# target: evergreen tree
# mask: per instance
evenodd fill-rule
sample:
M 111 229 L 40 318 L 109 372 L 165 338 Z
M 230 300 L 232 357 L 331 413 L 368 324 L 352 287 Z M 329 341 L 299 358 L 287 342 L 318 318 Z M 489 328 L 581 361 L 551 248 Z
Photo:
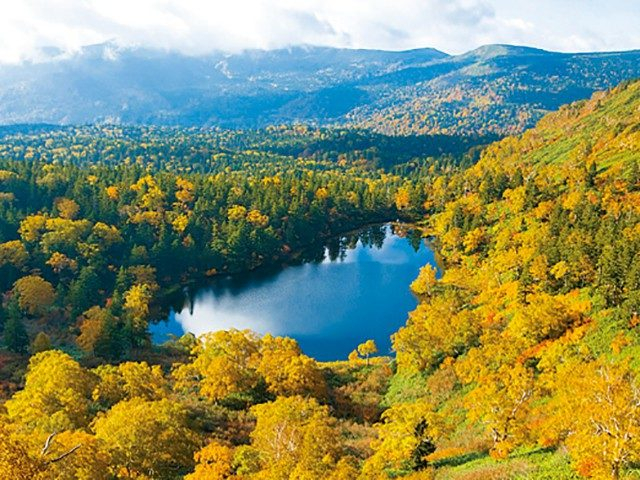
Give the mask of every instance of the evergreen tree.
M 24 354 L 28 353 L 29 345 L 29 338 L 23 322 L 21 313 L 16 299 L 13 298 L 7 307 L 7 316 L 4 327 L 3 334 L 3 338 L 6 348 L 13 352 Z
M 85 267 L 80 272 L 77 279 L 71 285 L 67 297 L 68 302 L 72 307 L 71 318 L 75 319 L 85 311 L 91 307 L 99 303 L 100 299 L 99 289 L 100 287 L 100 281 L 98 276 L 93 267 Z

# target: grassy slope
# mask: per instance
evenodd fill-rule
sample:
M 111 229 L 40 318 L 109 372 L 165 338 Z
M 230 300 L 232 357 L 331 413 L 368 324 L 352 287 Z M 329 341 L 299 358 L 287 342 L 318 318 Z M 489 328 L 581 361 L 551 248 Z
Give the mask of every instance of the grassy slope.
M 640 81 L 621 85 L 609 92 L 596 93 L 591 99 L 565 106 L 541 120 L 537 127 L 517 137 L 510 137 L 489 147 L 478 164 L 472 168 L 478 171 L 489 170 L 498 163 L 509 168 L 524 168 L 550 175 L 561 165 L 577 165 L 586 161 L 596 163 L 599 174 L 619 176 L 629 167 L 630 162 L 639 161 L 640 129 Z M 562 451 L 529 448 L 517 450 L 508 459 L 501 461 L 494 460 L 482 449 L 441 460 L 434 465 L 438 468 L 434 477 L 438 480 L 506 479 L 560 480 L 581 478 L 571 469 L 568 456 Z M 469 425 L 460 425 L 458 429 L 459 435 L 469 435 Z M 448 403 L 453 410 L 458 397 L 453 397 Z M 594 332 L 593 335 L 606 336 L 607 332 Z M 627 472 L 633 478 L 639 472 L 635 471 Z M 599 340 L 608 345 L 611 339 Z
M 599 92 L 593 95 L 591 99 L 564 106 L 557 112 L 548 115 L 539 122 L 536 128 L 530 130 L 518 137 L 510 137 L 491 146 L 479 165 L 481 167 L 499 158 L 503 163 L 506 161 L 515 166 L 521 164 L 555 164 L 567 162 L 583 153 L 586 148 L 590 151 L 589 157 L 597 162 L 600 167 L 616 165 L 623 161 L 638 157 L 637 146 L 640 142 L 640 82 L 623 84 L 609 92 Z

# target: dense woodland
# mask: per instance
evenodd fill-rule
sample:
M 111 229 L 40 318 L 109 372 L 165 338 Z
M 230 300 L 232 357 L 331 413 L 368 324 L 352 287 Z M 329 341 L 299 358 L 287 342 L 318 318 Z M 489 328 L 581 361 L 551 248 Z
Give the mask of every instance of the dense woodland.
M 289 127 L 240 132 L 104 126 L 7 132 L 0 142 L 0 282 L 4 349 L 0 357 L 4 403 L 0 418 L 0 469 L 8 478 L 111 479 L 324 479 L 635 478 L 640 460 L 640 387 L 638 380 L 640 284 L 640 83 L 628 83 L 545 117 L 535 129 L 500 141 L 460 158 L 471 140 L 440 139 L 446 147 L 412 138 L 370 146 L 366 133 Z M 348 360 L 321 364 L 304 354 L 293 339 L 233 330 L 210 333 L 198 339 L 188 335 L 158 347 L 149 342 L 148 323 L 158 317 L 172 291 L 193 280 L 255 268 L 294 256 L 304 245 L 363 225 L 398 218 L 420 221 L 435 243 L 445 270 L 441 278 L 427 265 L 410 287 L 421 302 L 393 338 L 395 358 L 377 357 L 373 341 L 357 346 Z

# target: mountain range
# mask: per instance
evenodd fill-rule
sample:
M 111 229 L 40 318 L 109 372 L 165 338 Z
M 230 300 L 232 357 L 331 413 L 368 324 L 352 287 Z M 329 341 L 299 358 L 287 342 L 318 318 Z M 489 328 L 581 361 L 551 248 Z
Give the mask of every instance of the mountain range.
M 450 55 L 431 48 L 401 51 L 360 50 L 305 46 L 276 50 L 249 50 L 234 54 L 216 52 L 203 56 L 188 56 L 174 52 L 122 47 L 108 43 L 88 47 L 68 56 L 52 50 L 40 61 L 0 66 L 0 124 L 33 123 L 70 124 L 103 123 L 218 126 L 228 128 L 257 128 L 272 124 L 300 123 L 364 127 L 383 134 L 512 134 L 533 125 L 547 112 L 569 102 L 589 97 L 594 91 L 610 88 L 623 80 L 640 77 L 640 51 L 568 54 L 507 45 L 485 46 L 461 55 Z

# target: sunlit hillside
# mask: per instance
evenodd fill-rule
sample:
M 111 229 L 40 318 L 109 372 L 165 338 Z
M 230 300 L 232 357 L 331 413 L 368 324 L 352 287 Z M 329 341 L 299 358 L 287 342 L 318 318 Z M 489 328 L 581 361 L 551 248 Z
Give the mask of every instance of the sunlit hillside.
M 312 479 L 632 478 L 640 461 L 640 397 L 638 385 L 640 274 L 640 83 L 626 83 L 548 115 L 532 130 L 487 146 L 474 165 L 472 153 L 461 163 L 459 149 L 433 159 L 434 140 L 387 143 L 405 154 L 404 162 L 390 160 L 390 151 L 369 147 L 362 133 L 345 142 L 345 132 L 285 129 L 243 133 L 111 127 L 52 128 L 7 132 L 0 145 L 2 314 L 4 349 L 0 356 L 3 408 L 0 418 L 0 470 L 7 478 Z M 438 268 L 426 264 L 410 287 L 420 303 L 393 338 L 394 353 L 388 357 L 370 340 L 354 346 L 350 358 L 323 364 L 304 354 L 294 338 L 236 330 L 214 332 L 197 339 L 190 333 L 161 345 L 151 343 L 148 329 L 169 307 L 183 282 L 253 269 L 292 258 L 303 247 L 356 227 L 400 217 L 419 226 L 439 256 Z M 299 157 L 300 144 L 317 145 Z

